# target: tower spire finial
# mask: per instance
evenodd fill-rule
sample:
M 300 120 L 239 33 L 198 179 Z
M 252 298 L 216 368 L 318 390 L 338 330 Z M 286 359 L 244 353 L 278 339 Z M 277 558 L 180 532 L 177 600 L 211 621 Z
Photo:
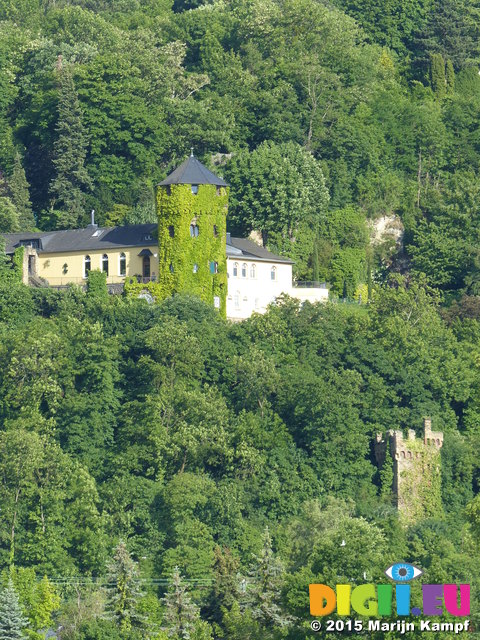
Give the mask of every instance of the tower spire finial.
M 192 145 L 191 150 L 191 157 L 194 157 L 194 148 Z

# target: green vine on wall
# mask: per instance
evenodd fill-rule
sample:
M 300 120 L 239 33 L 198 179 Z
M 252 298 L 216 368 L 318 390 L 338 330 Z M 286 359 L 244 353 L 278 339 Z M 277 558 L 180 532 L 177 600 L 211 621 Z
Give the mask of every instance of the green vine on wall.
M 23 282 L 23 276 L 25 253 L 25 247 L 21 246 L 16 248 L 13 255 L 13 267 L 15 274 L 16 279 L 19 283 Z
M 216 185 L 199 185 L 197 195 L 192 193 L 191 185 L 180 185 L 160 186 L 157 192 L 157 209 L 159 220 L 158 234 L 159 244 L 159 280 L 155 288 L 155 297 L 165 298 L 177 293 L 187 293 L 196 295 L 212 306 L 217 295 L 220 300 L 220 314 L 226 315 L 227 276 L 226 253 L 226 218 L 228 203 L 228 189 L 221 187 L 218 193 Z M 192 222 L 198 226 L 198 236 L 191 237 L 190 226 Z M 217 263 L 217 273 L 211 273 L 210 263 Z M 142 286 L 142 290 L 148 287 Z
M 420 440 L 407 440 L 405 448 L 413 453 L 413 457 L 411 467 L 400 472 L 401 478 L 401 492 L 404 502 L 404 508 L 401 515 L 403 522 L 414 522 L 424 518 L 443 518 L 443 509 L 441 497 L 441 461 L 440 450 L 432 445 L 426 445 Z M 416 457 L 416 453 L 420 453 L 420 457 Z

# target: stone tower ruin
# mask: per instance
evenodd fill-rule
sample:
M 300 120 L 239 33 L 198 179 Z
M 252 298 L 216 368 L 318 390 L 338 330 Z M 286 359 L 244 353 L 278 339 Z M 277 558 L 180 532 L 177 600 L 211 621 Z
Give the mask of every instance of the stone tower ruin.
M 431 419 L 427 417 L 424 420 L 424 432 L 423 439 L 417 439 L 414 429 L 409 429 L 407 439 L 401 430 L 389 430 L 384 438 L 382 433 L 377 433 L 375 447 L 375 455 L 378 467 L 382 468 L 386 462 L 388 455 L 393 462 L 393 479 L 392 490 L 394 501 L 403 522 L 407 524 L 428 517 L 439 517 L 442 511 L 440 489 L 441 491 L 441 461 L 440 450 L 443 444 L 443 433 L 431 430 Z

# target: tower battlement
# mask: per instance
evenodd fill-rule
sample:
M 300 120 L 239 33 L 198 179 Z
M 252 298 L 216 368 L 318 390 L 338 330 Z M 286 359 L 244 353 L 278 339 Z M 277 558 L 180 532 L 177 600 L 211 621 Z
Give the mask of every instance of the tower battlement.
M 384 438 L 383 433 L 377 433 L 375 445 L 375 455 L 378 467 L 382 468 L 386 461 L 388 456 L 393 460 L 393 479 L 392 490 L 397 508 L 401 511 L 404 520 L 413 521 L 426 507 L 422 503 L 422 487 L 431 487 L 440 477 L 440 450 L 443 445 L 443 433 L 439 431 L 432 431 L 430 417 L 424 417 L 423 438 L 416 438 L 416 431 L 410 428 L 406 436 L 401 430 L 388 430 Z

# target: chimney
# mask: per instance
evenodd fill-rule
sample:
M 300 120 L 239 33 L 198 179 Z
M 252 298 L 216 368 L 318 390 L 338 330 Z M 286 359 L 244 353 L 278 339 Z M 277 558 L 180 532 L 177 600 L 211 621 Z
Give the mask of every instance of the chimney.
M 99 227 L 97 226 L 99 225 L 95 224 L 95 219 L 94 214 L 95 216 L 95 211 L 96 210 L 92 209 L 91 214 L 91 222 L 88 226 L 87 228 L 93 228 L 95 229 Z
M 226 237 L 226 244 L 231 244 L 231 233 L 229 232 L 227 232 Z

